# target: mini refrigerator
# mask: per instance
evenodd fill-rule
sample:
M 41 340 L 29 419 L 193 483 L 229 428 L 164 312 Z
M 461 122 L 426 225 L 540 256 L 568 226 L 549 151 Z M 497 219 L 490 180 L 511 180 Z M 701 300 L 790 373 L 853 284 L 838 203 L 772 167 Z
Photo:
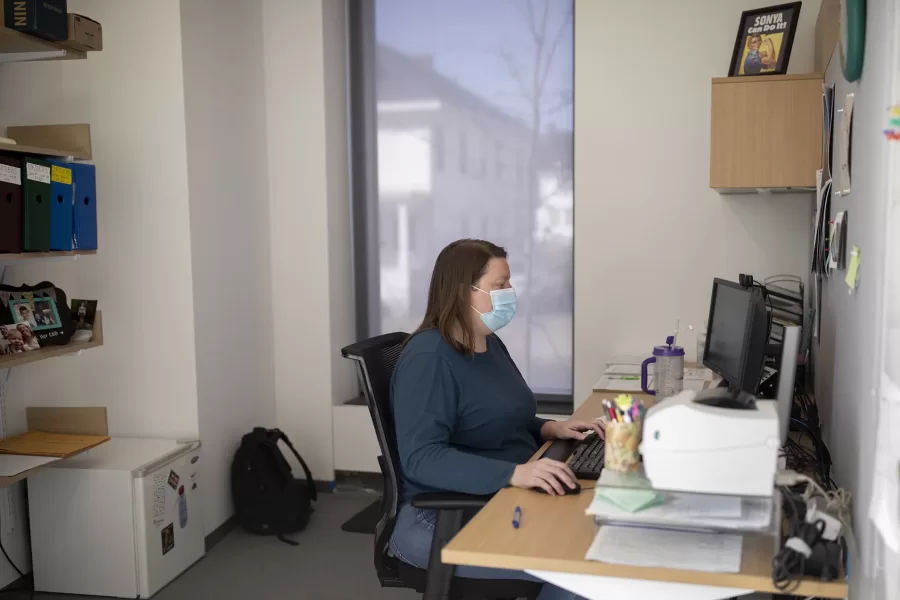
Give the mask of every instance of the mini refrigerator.
M 104 444 L 38 473 L 28 479 L 28 496 L 35 591 L 126 598 L 149 598 L 203 556 L 205 549 L 199 490 L 200 442 L 182 443 L 172 440 L 132 438 L 114 438 Z

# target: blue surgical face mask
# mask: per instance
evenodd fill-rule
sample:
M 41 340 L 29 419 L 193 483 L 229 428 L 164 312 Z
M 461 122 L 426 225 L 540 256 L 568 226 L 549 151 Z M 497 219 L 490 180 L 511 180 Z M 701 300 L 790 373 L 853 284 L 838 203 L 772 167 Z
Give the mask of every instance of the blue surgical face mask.
M 492 306 L 492 310 L 486 313 L 482 313 L 473 307 L 480 315 L 481 319 L 491 332 L 495 332 L 510 323 L 515 314 L 517 302 L 516 294 L 514 288 L 505 288 L 488 292 L 475 286 L 471 286 L 476 290 L 490 295 Z

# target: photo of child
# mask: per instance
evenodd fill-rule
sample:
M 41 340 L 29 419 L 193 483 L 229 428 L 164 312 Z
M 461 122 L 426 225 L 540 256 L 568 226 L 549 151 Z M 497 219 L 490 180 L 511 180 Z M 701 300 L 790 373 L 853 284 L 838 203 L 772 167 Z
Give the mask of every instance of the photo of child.
M 40 298 L 34 300 L 34 317 L 38 327 L 45 327 L 50 328 L 58 326 L 60 322 L 55 302 L 49 298 Z
M 17 303 L 13 302 L 11 305 L 11 309 L 15 318 L 17 323 L 24 323 L 34 327 L 36 323 L 31 305 L 26 303 Z
M 36 350 L 40 348 L 39 344 L 29 325 L 25 323 L 20 323 L 16 325 L 0 325 L 0 336 L 6 344 L 6 353 L 9 354 L 19 353 L 27 351 Z
M 22 340 L 23 350 L 26 351 L 38 350 L 40 347 L 38 341 L 29 325 L 24 323 L 20 323 L 16 326 L 16 330 L 20 335 Z
M 10 302 L 10 309 L 16 323 L 28 325 L 31 331 L 39 331 L 58 328 L 61 323 L 55 301 L 47 296 L 37 298 L 24 298 L 20 300 Z

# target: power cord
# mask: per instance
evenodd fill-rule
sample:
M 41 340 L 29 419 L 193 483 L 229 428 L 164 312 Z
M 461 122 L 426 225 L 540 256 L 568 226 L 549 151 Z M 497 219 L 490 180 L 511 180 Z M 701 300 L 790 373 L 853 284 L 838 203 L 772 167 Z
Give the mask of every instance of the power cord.
M 776 485 L 785 488 L 785 496 L 790 507 L 790 528 L 789 537 L 782 548 L 773 559 L 772 568 L 773 583 L 778 590 L 788 592 L 795 590 L 805 573 L 806 560 L 813 554 L 813 550 L 822 540 L 827 527 L 826 519 L 837 520 L 840 524 L 840 535 L 846 543 L 846 555 L 844 563 L 845 574 L 849 578 L 851 574 L 851 559 L 858 555 L 856 542 L 851 523 L 851 493 L 843 489 L 827 491 L 813 479 L 805 475 L 788 470 L 779 472 L 776 476 Z M 824 516 L 812 523 L 800 519 L 797 494 L 788 488 L 805 485 L 801 497 L 803 501 L 801 505 L 808 509 L 813 508 Z M 836 533 L 828 539 L 834 539 L 838 537 Z
M 813 548 L 821 541 L 825 528 L 825 522 L 820 520 L 815 523 L 801 522 L 796 532 L 785 542 L 784 546 L 773 559 L 772 568 L 772 577 L 774 586 L 781 592 L 791 592 L 799 586 L 801 580 L 805 573 L 805 562 L 813 553 Z
M 0 551 L 21 579 L 25 580 L 23 586 L 0 590 L 0 594 L 7 594 L 23 592 L 28 592 L 30 600 L 34 598 L 34 588 L 28 581 L 27 577 L 11 558 L 5 548 L 2 541 L 2 535 L 0 535 Z M 0 531 L 2 531 L 2 523 L 0 523 Z M 9 489 L 7 487 L 7 493 L 9 493 Z
M 10 557 L 5 548 L 2 541 L 2 535 L 0 535 L 0 550 L 8 562 L 13 568 L 19 576 L 19 577 L 24 578 L 25 576 L 21 569 L 20 569 Z M 2 531 L 2 519 L 0 519 L 0 531 Z M 7 493 L 9 493 L 9 489 L 7 487 Z

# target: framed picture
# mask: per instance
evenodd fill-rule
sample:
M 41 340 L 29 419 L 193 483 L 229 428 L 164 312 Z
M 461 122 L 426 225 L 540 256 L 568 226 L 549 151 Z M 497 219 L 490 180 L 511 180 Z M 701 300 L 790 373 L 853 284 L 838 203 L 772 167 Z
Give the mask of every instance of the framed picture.
M 46 297 L 31 298 L 27 297 L 20 300 L 11 300 L 9 304 L 11 313 L 16 324 L 26 324 L 32 332 L 59 328 L 61 323 L 56 304 L 52 298 Z
M 10 354 L 36 350 L 40 348 L 39 343 L 30 326 L 26 323 L 17 323 L 19 324 L 0 325 L 0 335 L 5 343 L 0 346 L 4 348 L 5 353 Z
M 71 302 L 71 311 L 76 323 L 76 331 L 83 330 L 92 331 L 94 324 L 97 310 L 98 300 L 89 300 L 73 299 Z
M 802 2 L 792 3 L 746 11 L 742 13 L 733 51 L 729 73 L 729 77 L 781 74 L 786 74 Z

